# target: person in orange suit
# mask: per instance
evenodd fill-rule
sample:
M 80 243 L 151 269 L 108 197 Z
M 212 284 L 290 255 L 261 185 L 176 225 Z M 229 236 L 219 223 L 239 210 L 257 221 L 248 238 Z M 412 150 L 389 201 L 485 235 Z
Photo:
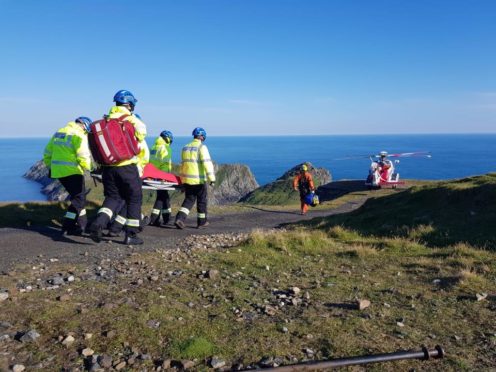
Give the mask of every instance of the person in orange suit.
M 293 187 L 295 191 L 299 191 L 300 195 L 301 209 L 301 215 L 305 215 L 308 209 L 308 205 L 305 202 L 305 196 L 309 194 L 310 192 L 314 192 L 315 190 L 314 184 L 312 176 L 308 171 L 308 167 L 306 164 L 302 164 L 300 168 L 300 172 L 296 175 L 293 181 Z

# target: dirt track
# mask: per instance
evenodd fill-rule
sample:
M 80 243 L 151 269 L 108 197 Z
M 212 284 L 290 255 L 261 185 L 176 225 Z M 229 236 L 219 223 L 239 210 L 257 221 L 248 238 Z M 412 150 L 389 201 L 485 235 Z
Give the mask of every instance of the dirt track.
M 161 228 L 148 226 L 142 234 L 145 244 L 141 246 L 129 247 L 122 243 L 123 238 L 109 238 L 98 244 L 86 237 L 61 237 L 58 229 L 48 227 L 25 229 L 4 228 L 0 229 L 0 271 L 7 271 L 17 264 L 28 264 L 40 261 L 40 254 L 45 259 L 58 258 L 61 262 L 72 263 L 99 262 L 104 258 L 116 259 L 134 252 L 152 251 L 158 249 L 168 249 L 181 248 L 181 242 L 186 236 L 228 233 L 248 232 L 258 228 L 275 228 L 282 224 L 317 217 L 346 212 L 356 208 L 363 203 L 364 200 L 345 204 L 335 209 L 312 209 L 306 216 L 302 216 L 296 211 L 282 211 L 251 207 L 246 207 L 246 212 L 217 215 L 209 216 L 210 226 L 206 229 L 199 230 L 195 228 L 196 218 L 188 218 L 186 230 L 178 230 L 173 225 Z

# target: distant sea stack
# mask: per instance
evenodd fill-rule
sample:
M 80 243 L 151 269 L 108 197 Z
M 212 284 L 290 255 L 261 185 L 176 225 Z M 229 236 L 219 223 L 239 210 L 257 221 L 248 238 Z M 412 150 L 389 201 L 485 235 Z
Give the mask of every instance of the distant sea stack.
M 214 164 L 217 183 L 209 200 L 212 204 L 219 205 L 235 203 L 250 192 L 258 188 L 259 186 L 249 167 L 241 164 Z
M 280 177 L 273 182 L 269 183 L 258 188 L 240 199 L 240 202 L 251 204 L 282 205 L 291 202 L 295 202 L 299 200 L 299 193 L 293 190 L 293 180 L 295 176 L 301 168 L 302 163 L 301 163 L 288 170 Z M 316 188 L 323 185 L 330 183 L 332 179 L 330 172 L 324 168 L 315 168 L 312 164 L 307 162 L 308 170 L 312 175 Z
M 217 181 L 215 186 L 209 197 L 209 202 L 213 205 L 222 205 L 234 203 L 247 194 L 259 187 L 249 167 L 241 164 L 214 164 Z M 37 161 L 23 177 L 38 182 L 43 186 L 42 193 L 46 195 L 48 201 L 62 201 L 67 200 L 68 194 L 58 180 L 52 179 L 48 177 L 48 170 L 42 161 Z M 91 181 L 91 177 L 86 173 L 87 183 Z M 174 169 L 179 169 L 176 165 Z

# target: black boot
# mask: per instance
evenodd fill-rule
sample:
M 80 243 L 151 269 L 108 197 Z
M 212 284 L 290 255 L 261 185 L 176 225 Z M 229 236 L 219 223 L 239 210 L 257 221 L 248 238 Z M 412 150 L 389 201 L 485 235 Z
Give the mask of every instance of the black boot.
M 197 221 L 197 228 L 199 229 L 206 228 L 209 224 L 209 222 L 205 219 L 207 218 L 198 218 Z
M 166 213 L 162 214 L 162 219 L 163 219 L 162 223 L 163 225 L 167 225 L 169 223 L 170 217 L 170 213 Z
M 124 241 L 124 244 L 129 245 L 140 245 L 144 243 L 143 239 L 140 238 L 136 233 L 128 232 Z
M 90 238 L 95 242 L 98 243 L 101 241 L 102 235 L 102 227 L 95 223 L 94 223 L 90 225 L 88 229 L 90 234 Z
M 178 213 L 176 216 L 175 222 L 175 226 L 179 229 L 184 229 L 186 226 L 184 221 L 185 221 L 187 217 L 186 213 L 182 212 L 178 212 Z

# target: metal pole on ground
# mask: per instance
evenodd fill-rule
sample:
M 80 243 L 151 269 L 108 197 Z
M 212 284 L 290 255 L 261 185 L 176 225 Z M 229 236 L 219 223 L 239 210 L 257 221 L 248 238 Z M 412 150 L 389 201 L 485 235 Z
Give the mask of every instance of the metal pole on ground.
M 436 345 L 434 349 L 428 349 L 424 347 L 419 351 L 401 351 L 390 353 L 371 355 L 360 356 L 345 358 L 334 359 L 325 361 L 315 361 L 296 364 L 264 369 L 263 371 L 291 372 L 298 371 L 309 371 L 349 366 L 354 365 L 360 365 L 372 363 L 386 362 L 400 360 L 413 359 L 428 360 L 432 358 L 439 359 L 444 357 L 445 353 L 441 346 Z

